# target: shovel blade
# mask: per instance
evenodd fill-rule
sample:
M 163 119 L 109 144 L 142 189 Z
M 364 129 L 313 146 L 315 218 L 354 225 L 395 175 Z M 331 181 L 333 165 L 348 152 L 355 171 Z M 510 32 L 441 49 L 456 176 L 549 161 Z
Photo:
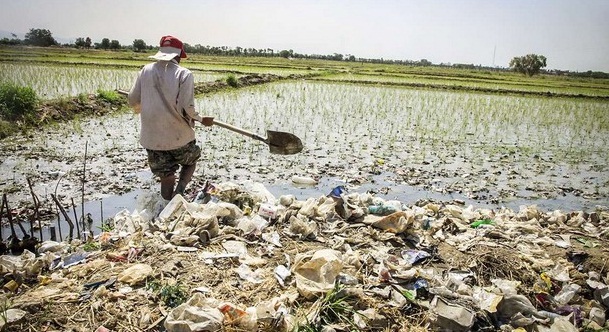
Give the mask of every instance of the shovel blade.
M 283 132 L 277 131 L 273 131 L 267 130 L 267 139 L 270 150 L 270 153 L 277 154 L 285 155 L 289 155 L 298 153 L 302 151 L 303 147 L 302 141 L 296 136 L 290 133 Z

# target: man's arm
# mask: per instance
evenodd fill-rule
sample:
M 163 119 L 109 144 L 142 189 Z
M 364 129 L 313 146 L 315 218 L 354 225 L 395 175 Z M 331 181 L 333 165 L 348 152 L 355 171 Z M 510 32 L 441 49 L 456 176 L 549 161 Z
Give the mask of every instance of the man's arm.
M 140 79 L 141 73 L 140 71 L 137 78 L 135 83 L 129 92 L 127 98 L 128 96 L 128 104 L 132 107 L 133 107 L 135 113 L 140 113 L 141 109 L 141 81 Z
M 196 121 L 201 122 L 203 118 L 196 112 L 194 102 L 194 78 L 191 72 L 188 72 L 184 79 L 180 84 L 180 89 L 177 104 L 179 109 L 183 111 L 185 116 Z

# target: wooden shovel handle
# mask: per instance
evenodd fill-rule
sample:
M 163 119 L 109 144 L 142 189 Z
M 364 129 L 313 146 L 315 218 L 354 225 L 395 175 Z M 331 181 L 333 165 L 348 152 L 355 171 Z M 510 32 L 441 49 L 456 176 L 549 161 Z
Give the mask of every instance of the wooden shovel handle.
M 255 133 L 250 132 L 241 128 L 233 126 L 229 124 L 217 120 L 213 120 L 213 124 L 232 131 L 246 136 L 266 143 L 268 144 L 268 142 L 267 138 L 261 136 Z M 123 90 L 117 89 L 116 91 L 120 94 L 126 96 L 128 95 L 128 92 Z
M 241 128 L 237 127 L 231 125 L 214 119 L 213 124 L 232 131 L 246 136 L 263 142 L 267 143 L 267 139 L 258 135 L 258 134 L 250 132 Z

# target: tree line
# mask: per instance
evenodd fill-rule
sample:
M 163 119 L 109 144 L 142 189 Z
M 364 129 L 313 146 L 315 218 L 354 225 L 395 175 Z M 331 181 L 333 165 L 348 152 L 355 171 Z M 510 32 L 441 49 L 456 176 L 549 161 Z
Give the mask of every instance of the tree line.
M 152 45 L 148 46 L 142 39 L 137 39 L 130 45 L 121 45 L 118 40 L 111 40 L 108 38 L 102 38 L 100 42 L 93 42 L 90 37 L 79 37 L 72 43 L 67 43 L 61 44 L 53 37 L 51 32 L 47 29 L 36 29 L 32 28 L 25 36 L 23 40 L 19 39 L 16 34 L 12 34 L 12 38 L 6 38 L 0 39 L 0 45 L 24 45 L 46 47 L 58 46 L 59 47 L 70 47 L 90 49 L 118 50 L 127 49 L 138 51 L 143 51 L 147 49 L 153 49 Z
M 512 58 L 509 64 L 509 68 L 493 67 L 470 64 L 434 64 L 427 59 L 415 60 L 403 60 L 359 58 L 350 54 L 343 55 L 339 53 L 327 54 L 303 54 L 288 50 L 277 51 L 270 48 L 251 48 L 237 47 L 192 45 L 184 42 L 184 48 L 187 53 L 194 54 L 222 56 L 282 57 L 290 59 L 314 59 L 357 62 L 419 66 L 433 66 L 492 71 L 506 71 L 510 70 L 531 76 L 541 73 L 568 76 L 598 78 L 609 78 L 609 73 L 595 71 L 579 72 L 574 72 L 559 70 L 546 71 L 542 70 L 547 66 L 547 59 L 544 55 L 529 54 Z M 53 37 L 51 31 L 44 29 L 38 29 L 32 28 L 25 36 L 24 40 L 19 40 L 14 33 L 11 39 L 7 38 L 0 39 L 0 45 L 29 45 L 45 47 L 56 46 L 81 48 L 85 49 L 128 50 L 139 52 L 156 49 L 157 45 L 147 45 L 143 39 L 136 39 L 129 45 L 121 45 L 119 41 L 102 38 L 100 42 L 93 42 L 90 37 L 78 37 L 73 43 L 59 44 Z

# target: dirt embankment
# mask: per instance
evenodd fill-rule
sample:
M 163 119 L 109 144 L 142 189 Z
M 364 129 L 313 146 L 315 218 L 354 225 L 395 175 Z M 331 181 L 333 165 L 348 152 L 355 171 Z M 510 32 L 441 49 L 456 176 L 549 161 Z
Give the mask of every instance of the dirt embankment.
M 5 137 L 16 132 L 26 130 L 30 127 L 37 127 L 59 121 L 64 121 L 71 120 L 79 116 L 93 115 L 100 116 L 108 114 L 121 109 L 127 105 L 124 97 L 116 96 L 106 93 L 100 94 L 84 94 L 74 97 L 69 97 L 45 101 L 41 103 L 36 114 L 36 118 L 30 124 L 23 121 L 18 121 L 13 129 L 20 129 L 7 134 L 6 132 Z M 295 75 L 281 76 L 270 74 L 254 74 L 240 77 L 231 85 L 225 80 L 218 80 L 211 82 L 200 82 L 195 85 L 195 94 L 203 94 L 212 93 L 228 89 L 232 89 L 268 83 L 280 80 L 292 79 L 296 79 L 304 77 L 303 75 Z
M 100 116 L 119 109 L 126 104 L 125 100 L 118 98 L 115 100 L 109 100 L 94 94 L 91 94 L 86 96 L 73 98 L 48 101 L 44 102 L 41 106 L 38 113 L 38 125 L 46 124 L 55 121 L 64 121 L 73 119 L 78 116 L 83 115 L 95 115 Z
M 452 91 L 464 91 L 490 94 L 511 95 L 558 98 L 567 98 L 588 99 L 604 101 L 609 100 L 609 96 L 601 95 L 584 94 L 580 93 L 576 94 L 544 91 L 515 90 L 499 88 L 492 88 L 458 85 L 435 84 L 410 82 L 384 82 L 361 80 L 340 80 L 341 83 L 361 84 L 372 85 L 379 85 L 403 87 L 421 89 L 449 90 Z
M 237 78 L 235 82 L 231 85 L 225 80 L 217 80 L 213 82 L 203 82 L 195 84 L 195 94 L 203 94 L 217 92 L 225 89 L 238 88 L 268 83 L 281 80 L 294 79 L 302 78 L 306 76 L 293 74 L 286 76 L 281 76 L 270 74 L 251 74 L 253 75 L 248 75 Z

